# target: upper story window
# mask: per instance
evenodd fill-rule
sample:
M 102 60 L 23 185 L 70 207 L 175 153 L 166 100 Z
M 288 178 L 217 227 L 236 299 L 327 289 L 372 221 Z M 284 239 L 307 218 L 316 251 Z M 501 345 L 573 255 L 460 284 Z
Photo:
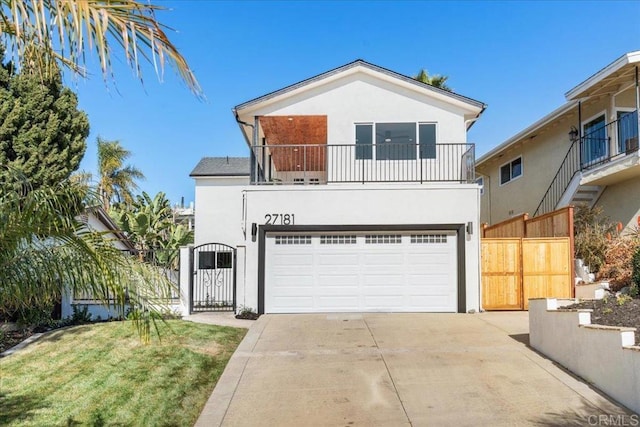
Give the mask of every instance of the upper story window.
M 521 176 L 523 171 L 522 170 L 522 159 L 523 158 L 519 157 L 501 166 L 500 169 L 500 184 L 502 185 L 507 183 Z
M 424 123 L 406 122 L 399 123 L 356 124 L 356 159 L 374 159 L 374 147 L 376 160 L 397 160 L 436 159 L 436 123 Z

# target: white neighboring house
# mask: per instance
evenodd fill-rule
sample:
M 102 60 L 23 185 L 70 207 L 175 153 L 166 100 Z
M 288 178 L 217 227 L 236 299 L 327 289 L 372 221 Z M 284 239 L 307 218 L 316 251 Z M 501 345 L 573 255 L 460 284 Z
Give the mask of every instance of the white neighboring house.
M 481 102 L 434 87 L 361 60 L 356 61 L 237 106 L 233 111 L 250 151 L 249 158 L 203 158 L 192 173 L 196 188 L 195 244 L 192 278 L 201 274 L 220 279 L 220 271 L 233 269 L 230 254 L 200 251 L 209 242 L 223 243 L 235 249 L 235 307 L 250 307 L 261 313 L 368 312 L 464 312 L 480 309 L 479 236 L 480 188 L 474 181 L 474 145 L 467 143 L 467 131 L 486 108 Z M 188 292 L 192 308 L 231 304 L 217 299 L 214 288 L 222 281 L 195 282 Z
M 116 248 L 122 251 L 129 252 L 133 254 L 136 250 L 133 244 L 119 229 L 113 220 L 101 206 L 88 208 L 80 220 L 85 223 L 88 229 L 99 232 L 106 232 L 105 238 L 109 239 Z M 73 315 L 73 305 L 81 309 L 86 306 L 90 315 L 94 318 L 99 317 L 103 319 L 107 319 L 111 317 L 117 317 L 121 315 L 117 309 L 104 306 L 102 302 L 94 299 L 92 295 L 78 294 L 74 296 L 72 292 L 68 292 L 62 295 L 61 310 L 61 316 L 63 319 Z

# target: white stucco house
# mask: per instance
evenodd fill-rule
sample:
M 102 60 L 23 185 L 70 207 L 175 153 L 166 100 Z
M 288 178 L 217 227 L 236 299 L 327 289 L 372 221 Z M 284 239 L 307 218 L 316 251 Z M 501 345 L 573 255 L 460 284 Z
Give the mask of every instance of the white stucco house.
M 87 209 L 79 219 L 90 230 L 102 233 L 116 249 L 133 254 L 136 252 L 135 246 L 119 228 L 113 220 L 101 206 L 96 206 Z M 103 302 L 94 298 L 91 294 L 79 293 L 74 294 L 69 288 L 63 294 L 61 300 L 61 318 L 66 318 L 72 316 L 74 306 L 81 310 L 87 307 L 87 312 L 94 318 L 107 319 L 113 317 L 118 317 L 122 315 L 115 307 L 111 307 L 105 306 Z
M 192 282 L 190 289 L 191 311 L 221 308 L 251 308 L 260 313 L 364 312 L 464 312 L 480 309 L 479 235 L 480 187 L 475 183 L 474 146 L 467 142 L 467 131 L 480 116 L 486 105 L 473 99 L 433 87 L 359 59 L 348 64 L 236 106 L 233 111 L 250 153 L 247 158 L 203 158 L 190 175 L 195 179 L 195 249 L 191 252 Z

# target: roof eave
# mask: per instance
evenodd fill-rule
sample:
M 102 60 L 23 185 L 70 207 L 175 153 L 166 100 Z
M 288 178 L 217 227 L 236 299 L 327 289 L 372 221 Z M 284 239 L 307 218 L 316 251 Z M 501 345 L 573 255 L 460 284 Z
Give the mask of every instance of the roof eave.
M 567 92 L 565 93 L 565 97 L 568 101 L 576 99 L 587 90 L 591 88 L 607 77 L 629 64 L 640 62 L 640 51 L 634 51 L 625 54 L 600 70 Z
M 570 101 L 540 119 L 531 125 L 505 141 L 488 152 L 479 157 L 476 162 L 476 167 L 480 166 L 513 145 L 528 137 L 533 133 L 538 131 L 545 126 L 560 116 L 566 113 L 576 106 L 578 102 L 576 101 Z
M 388 76 L 432 92 L 437 95 L 447 97 L 465 104 L 482 112 L 486 108 L 485 104 L 477 100 L 432 86 L 396 72 L 359 59 L 352 62 L 326 72 L 301 81 L 238 105 L 232 110 L 236 116 L 243 110 L 250 109 L 273 99 L 321 81 L 359 66 L 372 71 L 384 74 Z

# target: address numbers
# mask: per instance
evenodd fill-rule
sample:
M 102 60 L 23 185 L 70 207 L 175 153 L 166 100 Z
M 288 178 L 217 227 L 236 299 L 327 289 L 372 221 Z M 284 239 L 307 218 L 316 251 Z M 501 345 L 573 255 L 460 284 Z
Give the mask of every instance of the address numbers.
M 295 214 L 285 213 L 274 213 L 270 214 L 265 214 L 265 225 L 295 225 Z

